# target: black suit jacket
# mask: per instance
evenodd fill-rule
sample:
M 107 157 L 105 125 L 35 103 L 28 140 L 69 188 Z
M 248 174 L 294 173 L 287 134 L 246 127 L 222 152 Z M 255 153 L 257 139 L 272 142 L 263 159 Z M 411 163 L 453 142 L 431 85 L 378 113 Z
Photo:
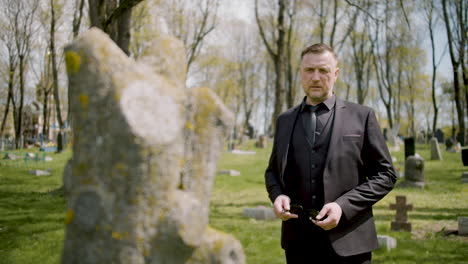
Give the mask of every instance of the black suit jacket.
M 396 181 L 396 176 L 392 164 L 390 155 L 375 115 L 371 108 L 341 100 L 336 98 L 335 113 L 327 157 L 323 174 L 324 203 L 336 202 L 341 206 L 343 213 L 342 220 L 337 227 L 327 232 L 333 247 L 339 256 L 347 256 L 372 251 L 378 247 L 376 232 L 372 212 L 372 205 L 385 196 L 393 187 Z M 265 174 L 265 182 L 269 197 L 272 202 L 281 194 L 286 194 L 284 179 L 295 175 L 286 175 L 287 169 L 288 154 L 293 129 L 298 117 L 300 106 L 297 106 L 281 114 L 277 120 L 273 147 L 268 167 Z M 287 230 L 283 227 L 288 223 L 283 221 L 282 238 L 288 237 Z M 283 248 L 286 242 L 282 241 Z

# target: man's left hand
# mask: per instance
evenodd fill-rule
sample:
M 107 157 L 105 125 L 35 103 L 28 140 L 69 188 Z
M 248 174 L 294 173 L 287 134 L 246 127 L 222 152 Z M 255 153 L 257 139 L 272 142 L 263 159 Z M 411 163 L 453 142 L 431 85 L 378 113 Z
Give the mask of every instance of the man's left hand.
M 311 219 L 312 222 L 316 225 L 320 227 L 325 230 L 329 230 L 334 228 L 337 226 L 342 215 L 342 210 L 340 206 L 335 202 L 325 204 L 318 215 L 317 214 L 316 220 Z

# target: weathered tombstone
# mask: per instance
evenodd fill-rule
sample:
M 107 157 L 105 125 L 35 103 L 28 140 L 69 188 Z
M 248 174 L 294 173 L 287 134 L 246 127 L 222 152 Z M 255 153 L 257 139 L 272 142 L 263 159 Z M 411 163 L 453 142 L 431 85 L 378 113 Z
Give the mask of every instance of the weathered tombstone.
M 458 235 L 462 235 L 464 236 L 468 235 L 468 217 L 458 217 Z
M 377 236 L 378 240 L 379 248 L 383 248 L 387 250 L 388 251 L 397 247 L 397 242 L 395 238 L 389 236 L 383 235 L 379 235 Z
M 407 221 L 408 219 L 407 215 L 407 211 L 413 210 L 413 208 L 412 204 L 406 204 L 406 196 L 396 196 L 396 204 L 391 204 L 390 207 L 391 210 L 396 210 L 396 214 L 395 221 L 391 221 L 391 230 L 395 231 L 402 230 L 406 231 L 411 232 L 411 223 Z
M 468 183 L 468 172 L 464 172 L 462 173 L 461 182 L 464 183 Z
M 49 176 L 51 175 L 50 171 L 39 170 L 35 169 L 37 170 L 30 170 L 29 173 L 36 176 Z
M 4 157 L 2 158 L 5 160 L 15 160 L 20 158 L 20 157 L 12 153 L 6 153 Z
M 262 149 L 266 148 L 268 144 L 267 145 L 268 140 L 267 142 L 267 137 L 265 135 L 261 135 L 258 140 L 255 145 L 258 148 L 262 148 Z
M 447 139 L 446 139 L 445 143 L 447 153 L 448 152 L 456 152 L 455 149 L 455 145 L 453 139 L 449 138 Z
M 464 166 L 468 166 L 468 148 L 463 148 L 461 149 L 462 161 Z
M 414 156 L 415 154 L 415 141 L 413 137 L 409 137 L 404 139 L 405 149 L 405 159 L 406 159 L 410 156 Z
M 440 129 L 437 129 L 434 134 L 434 135 L 436 138 L 439 144 L 440 143 L 444 143 L 445 141 L 445 136 L 444 132 Z
M 235 176 L 239 176 L 242 174 L 238 171 L 234 170 L 230 169 L 231 170 L 222 170 L 218 171 L 218 174 L 224 175 Z
M 442 156 L 438 142 L 439 141 L 435 138 L 432 138 L 430 142 L 431 148 L 431 160 L 441 160 L 443 159 Z
M 66 232 L 62 258 L 62 263 L 188 263 L 192 264 L 211 263 L 246 263 L 241 244 L 230 235 L 214 230 L 208 226 L 209 200 L 217 163 L 225 134 L 233 120 L 232 115 L 211 90 L 207 88 L 184 90 L 186 64 L 185 64 L 183 44 L 173 38 L 162 37 L 150 46 L 144 56 L 153 56 L 151 67 L 137 64 L 126 56 L 102 31 L 93 28 L 81 36 L 71 45 L 66 48 L 65 54 L 71 94 L 71 112 L 74 123 L 73 140 L 73 158 L 67 163 L 64 173 L 64 184 L 68 199 L 68 210 L 65 218 Z
M 4 151 L 5 150 L 5 146 L 4 139 L 0 137 L 0 151 Z
M 256 219 L 257 220 L 272 220 L 277 218 L 273 211 L 273 210 L 274 209 L 263 206 L 259 206 L 255 208 L 244 208 L 243 211 L 243 215 L 247 217 Z
M 64 149 L 63 132 L 60 131 L 57 136 L 57 153 L 61 153 Z
M 403 187 L 413 187 L 422 188 L 425 186 L 424 159 L 418 155 L 416 156 L 410 156 L 406 159 L 405 164 L 405 170 L 404 174 L 405 180 L 398 186 Z

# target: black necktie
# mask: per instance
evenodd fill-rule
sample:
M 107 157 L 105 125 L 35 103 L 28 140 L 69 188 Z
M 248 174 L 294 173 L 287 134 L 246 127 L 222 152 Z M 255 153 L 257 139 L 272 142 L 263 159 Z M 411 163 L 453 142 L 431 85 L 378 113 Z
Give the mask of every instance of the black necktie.
M 314 146 L 315 144 L 316 132 L 315 134 L 317 122 L 316 111 L 318 109 L 318 105 L 316 106 L 314 106 L 310 107 L 311 114 L 310 115 L 311 125 L 311 129 L 309 133 L 310 133 L 311 137 L 311 145 Z

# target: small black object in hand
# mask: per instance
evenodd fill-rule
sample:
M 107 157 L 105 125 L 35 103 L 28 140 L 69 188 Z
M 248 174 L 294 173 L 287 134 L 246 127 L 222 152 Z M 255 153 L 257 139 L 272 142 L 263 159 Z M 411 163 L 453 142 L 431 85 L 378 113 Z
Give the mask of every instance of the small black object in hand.
M 292 214 L 295 214 L 299 216 L 299 217 L 303 217 L 316 220 L 316 217 L 319 213 L 320 212 L 314 209 L 304 209 L 301 205 L 293 204 L 292 205 L 291 203 L 289 212 Z

